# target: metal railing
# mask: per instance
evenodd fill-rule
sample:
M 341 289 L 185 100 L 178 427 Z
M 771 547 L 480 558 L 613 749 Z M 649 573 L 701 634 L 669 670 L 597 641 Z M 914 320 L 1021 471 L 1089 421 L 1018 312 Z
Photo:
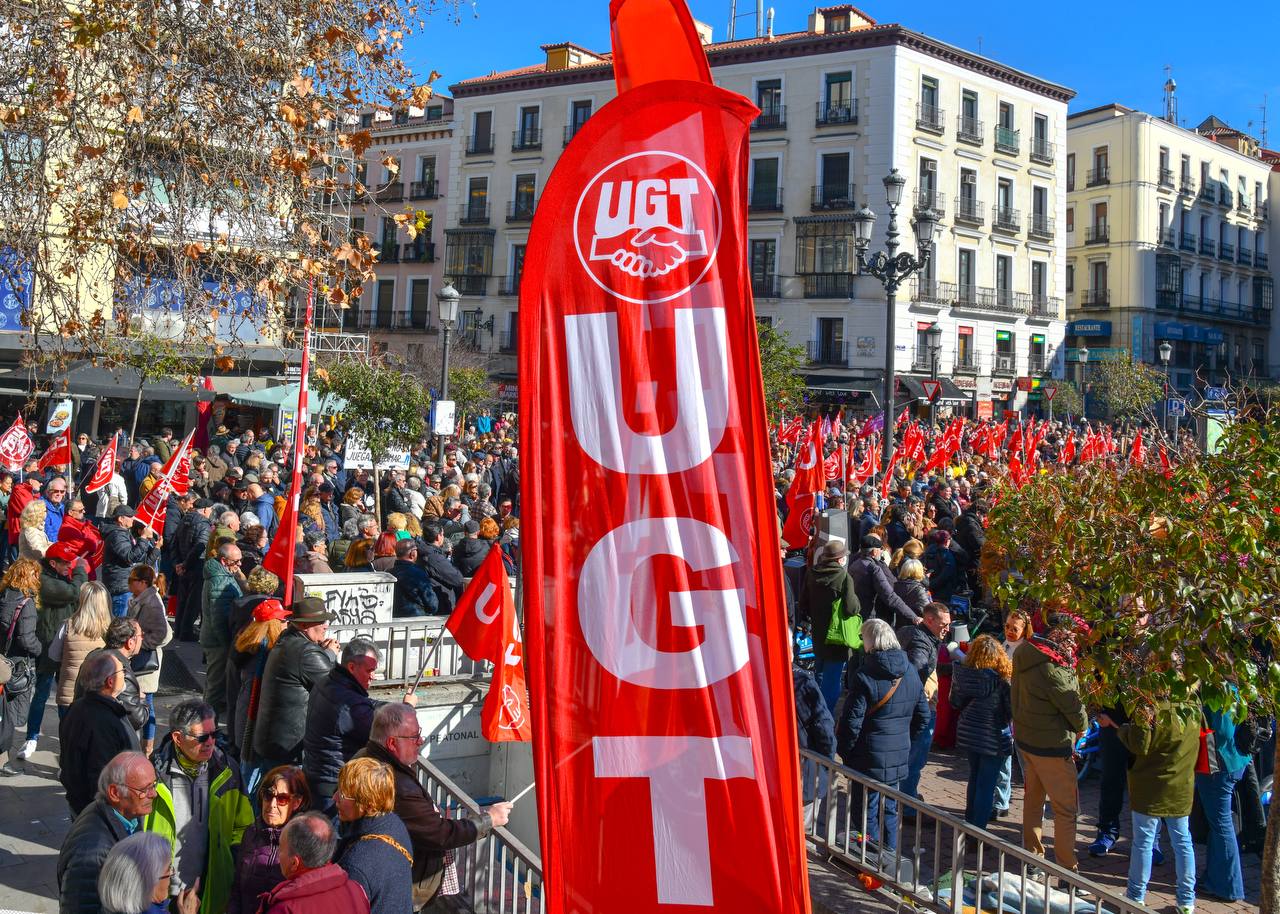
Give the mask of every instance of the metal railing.
M 1085 244 L 1104 244 L 1109 242 L 1109 226 L 1104 224 L 1085 227 Z
M 848 344 L 842 341 L 826 340 L 810 340 L 807 347 L 809 363 L 813 365 L 848 367 Z
M 959 114 L 957 118 L 957 140 L 974 145 L 982 146 L 985 131 L 983 122 L 977 118 Z
M 1054 237 L 1055 231 L 1055 221 L 1053 217 L 1040 213 L 1033 213 L 1031 219 L 1028 231 L 1030 236 L 1046 239 L 1050 239 Z
M 508 203 L 506 217 L 506 221 L 510 223 L 517 222 L 530 222 L 533 218 L 537 203 L 536 198 L 522 197 Z
M 1188 175 L 1183 175 L 1180 180 L 1179 187 L 1180 193 L 1189 194 L 1195 191 L 1195 180 Z
M 895 898 L 905 896 L 915 905 L 942 914 L 958 914 L 966 909 L 1034 914 L 1089 911 L 1095 914 L 1151 914 L 1149 909 L 1054 863 L 809 750 L 801 750 L 805 796 L 822 795 L 805 824 L 806 837 L 822 852 L 850 868 L 877 878 Z M 868 809 L 885 810 L 887 800 L 895 804 L 898 811 L 892 829 L 887 829 L 884 814 L 868 815 Z M 874 794 L 876 803 L 866 802 Z
M 1235 247 L 1233 243 L 1225 241 L 1221 241 L 1218 246 L 1219 250 L 1219 259 L 1229 262 L 1235 260 Z
M 843 185 L 835 184 L 822 184 L 811 187 L 811 207 L 816 210 L 851 209 L 856 208 L 854 196 L 854 185 L 850 184 Z
M 1268 267 L 1268 263 L 1269 257 L 1267 252 L 1266 252 L 1260 250 L 1255 252 L 1255 267 L 1264 269 Z
M 1237 263 L 1248 266 L 1252 266 L 1252 253 L 1248 248 L 1240 247 L 1237 252 Z
M 761 112 L 752 123 L 751 131 L 786 129 L 786 105 L 777 105 L 762 108 Z
M 1017 371 L 1016 356 L 1012 354 L 1000 353 L 996 353 L 993 357 L 993 363 L 992 374 L 1006 376 L 1016 375 Z
M 1020 143 L 1020 130 L 998 125 L 994 129 L 994 144 L 997 151 L 1015 154 L 1019 153 Z
M 1230 210 L 1233 204 L 1234 194 L 1228 187 L 1220 186 L 1218 193 L 1218 204 Z
M 482 296 L 487 295 L 489 276 L 476 274 L 458 274 L 453 277 L 455 286 L 460 294 Z
M 491 132 L 486 134 L 473 134 L 468 136 L 465 152 L 468 155 L 492 154 L 495 148 L 494 141 L 494 134 Z
M 783 188 L 777 185 L 772 186 L 753 186 L 749 199 L 748 208 L 750 212 L 781 212 L 783 208 Z
M 410 187 L 410 200 L 429 199 L 434 199 L 438 198 L 438 182 L 435 180 L 424 180 L 420 181 L 412 181 Z
M 490 663 L 469 659 L 443 626 L 448 616 L 400 618 L 385 622 L 330 624 L 327 629 L 331 636 L 343 644 L 358 633 L 371 638 L 378 647 L 382 658 L 374 679 L 377 685 L 403 685 L 413 683 L 436 638 L 444 637 L 432 663 L 432 669 L 424 681 L 451 681 L 483 678 L 491 673 Z
M 1110 184 L 1109 173 L 1109 166 L 1105 165 L 1101 165 L 1088 171 L 1086 179 L 1086 186 L 1089 187 Z
M 393 240 L 389 241 L 384 241 L 379 248 L 379 263 L 395 263 L 399 262 L 400 256 L 399 245 Z
M 1200 239 L 1199 246 L 1199 253 L 1205 255 L 1212 257 L 1216 255 L 1216 244 L 1214 240 L 1206 237 Z
M 505 827 L 495 827 L 489 834 L 475 842 L 452 850 L 461 894 L 475 914 L 529 914 L 546 910 L 541 859 Z M 470 796 L 428 760 L 420 757 L 417 763 L 418 781 L 445 818 L 457 818 L 480 814 L 480 807 Z
M 542 149 L 542 130 L 537 127 L 526 127 L 512 132 L 512 151 Z
M 1022 220 L 1020 210 L 1007 206 L 996 204 L 992 210 L 992 228 L 996 231 L 1017 233 L 1020 229 Z
M 932 373 L 934 366 L 935 356 L 930 350 L 930 346 L 917 346 L 913 354 L 912 365 L 911 369 L 913 373 Z
M 519 288 L 522 276 L 516 275 L 514 276 L 503 276 L 498 278 L 498 295 L 503 296 L 517 296 L 519 293 Z
M 1198 198 L 1210 203 L 1215 202 L 1216 198 L 1215 186 L 1212 182 L 1207 182 L 1199 189 Z
M 946 210 L 946 199 L 945 195 L 935 190 L 924 189 L 917 192 L 915 200 L 915 208 L 916 212 L 927 210 L 933 211 L 939 217 L 945 216 Z
M 803 275 L 803 290 L 805 298 L 835 299 L 850 298 L 852 289 L 852 275 L 848 273 L 817 273 Z
M 1032 294 L 1030 314 L 1034 318 L 1059 319 L 1062 314 L 1062 299 L 1058 297 L 1050 297 Z
M 499 335 L 499 351 L 506 353 L 516 352 L 517 348 L 517 335 L 515 331 L 501 331 Z
M 420 242 L 416 241 L 408 243 L 403 246 L 402 257 L 403 262 L 415 262 L 430 263 L 435 261 L 436 248 L 434 242 Z
M 752 277 L 751 283 L 752 293 L 756 299 L 776 299 L 781 297 L 779 279 L 778 275 L 767 275 L 760 277 Z
M 956 197 L 956 210 L 954 218 L 955 222 L 979 226 L 984 223 L 984 205 L 975 197 L 961 195 Z
M 1095 307 L 1104 308 L 1109 306 L 1109 289 L 1087 289 L 1082 291 L 1081 302 L 1081 306 L 1085 308 Z
M 816 111 L 815 122 L 817 126 L 858 123 L 858 99 L 850 99 L 845 101 L 816 102 Z
M 976 375 L 980 373 L 980 358 L 977 352 L 971 352 L 963 354 L 957 354 L 954 359 L 953 374 Z
M 488 224 L 490 220 L 490 207 L 488 202 L 472 202 L 461 207 L 458 220 L 459 224 Z
M 1160 239 L 1159 243 L 1164 246 L 1175 247 L 1176 243 L 1177 234 L 1176 230 L 1172 228 L 1168 228 L 1159 232 Z
M 372 192 L 373 198 L 380 203 L 392 203 L 404 201 L 404 186 L 403 182 L 393 182 L 385 185 Z
M 916 125 L 918 129 L 937 134 L 944 132 L 945 111 L 936 105 L 920 102 L 917 107 Z
M 956 284 L 929 279 L 921 279 L 917 278 L 912 280 L 911 291 L 911 300 L 918 303 L 945 305 L 953 301 L 956 295 Z
M 1179 246 L 1181 250 L 1189 252 L 1195 252 L 1197 245 L 1197 237 L 1194 233 L 1182 232 L 1180 236 L 1180 242 Z
M 1033 137 L 1033 139 L 1030 155 L 1031 160 L 1043 164 L 1052 164 L 1056 156 L 1056 145 L 1042 137 Z
M 1172 169 L 1162 167 L 1159 171 L 1158 183 L 1160 187 L 1174 188 L 1174 175 Z

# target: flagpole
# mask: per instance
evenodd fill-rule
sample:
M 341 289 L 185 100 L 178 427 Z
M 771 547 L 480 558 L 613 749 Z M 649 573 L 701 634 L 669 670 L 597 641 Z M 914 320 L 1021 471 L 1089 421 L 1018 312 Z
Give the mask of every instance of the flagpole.
M 303 333 L 300 380 L 293 434 L 293 470 L 290 483 L 289 498 L 294 520 L 287 531 L 278 531 L 278 535 L 282 532 L 287 537 L 284 557 L 284 602 L 286 607 L 292 605 L 297 532 L 297 517 L 301 491 L 303 440 L 309 423 L 308 404 L 309 349 L 314 307 L 314 277 L 309 280 Z

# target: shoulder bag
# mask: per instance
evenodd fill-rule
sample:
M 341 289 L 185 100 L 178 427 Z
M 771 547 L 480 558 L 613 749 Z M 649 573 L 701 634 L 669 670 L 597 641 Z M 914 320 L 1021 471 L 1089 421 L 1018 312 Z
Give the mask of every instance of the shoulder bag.
M 0 684 L 7 695 L 21 695 L 31 689 L 34 683 L 34 672 L 31 657 L 12 658 L 8 656 L 11 651 L 16 626 L 23 612 L 32 601 L 30 597 L 17 607 L 7 630 L 4 653 L 0 655 Z

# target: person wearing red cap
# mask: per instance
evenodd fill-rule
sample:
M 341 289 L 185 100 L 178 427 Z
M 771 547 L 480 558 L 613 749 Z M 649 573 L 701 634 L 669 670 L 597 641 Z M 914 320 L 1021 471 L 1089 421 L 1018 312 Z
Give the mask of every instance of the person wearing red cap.
M 254 606 L 250 620 L 236 635 L 228 657 L 227 674 L 227 694 L 230 711 L 227 718 L 231 739 L 231 746 L 237 755 L 243 755 L 250 700 L 255 684 L 260 682 L 267 655 L 285 629 L 289 613 L 278 599 L 272 597 L 260 601 Z

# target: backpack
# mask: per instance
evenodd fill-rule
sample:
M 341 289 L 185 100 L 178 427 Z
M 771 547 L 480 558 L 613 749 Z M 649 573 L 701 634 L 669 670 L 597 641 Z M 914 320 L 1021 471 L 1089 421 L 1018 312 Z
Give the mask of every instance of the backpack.
M 1234 739 L 1236 748 L 1242 755 L 1251 756 L 1257 753 L 1273 736 L 1273 729 L 1271 721 L 1267 718 L 1259 717 L 1251 714 L 1235 728 Z

